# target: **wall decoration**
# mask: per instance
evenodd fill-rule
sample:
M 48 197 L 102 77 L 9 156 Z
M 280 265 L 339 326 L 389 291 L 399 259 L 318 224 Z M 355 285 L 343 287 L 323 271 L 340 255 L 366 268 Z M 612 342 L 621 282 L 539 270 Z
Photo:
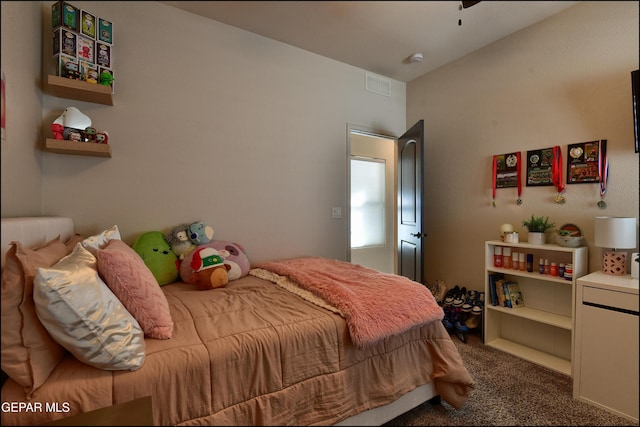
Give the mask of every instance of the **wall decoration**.
M 600 181 L 600 152 L 603 145 L 606 145 L 606 140 L 595 141 L 572 144 L 568 144 L 567 179 L 567 184 L 584 183 L 596 183 Z
M 526 186 L 549 186 L 554 185 L 553 180 L 554 152 L 552 148 L 548 148 L 544 149 L 527 151 L 527 177 Z
M 494 155 L 493 160 L 493 165 L 492 178 L 493 184 L 492 193 L 493 199 L 492 203 L 494 207 L 496 206 L 495 197 L 497 188 L 508 188 L 517 187 L 518 191 L 518 197 L 516 201 L 518 205 L 522 204 L 521 193 L 521 156 L 520 152 L 515 152 L 498 155 Z

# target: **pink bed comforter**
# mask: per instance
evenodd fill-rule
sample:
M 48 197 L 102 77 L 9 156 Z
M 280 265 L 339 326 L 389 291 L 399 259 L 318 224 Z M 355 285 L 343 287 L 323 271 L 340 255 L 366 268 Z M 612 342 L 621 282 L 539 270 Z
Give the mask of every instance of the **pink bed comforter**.
M 359 349 L 353 344 L 344 318 L 309 302 L 267 281 L 250 276 L 230 282 L 225 288 L 199 292 L 194 285 L 178 282 L 162 288 L 168 300 L 174 324 L 173 337 L 168 340 L 146 339 L 146 361 L 138 371 L 106 371 L 87 366 L 69 355 L 57 366 L 43 386 L 36 392 L 33 401 L 66 403 L 70 409 L 68 413 L 42 412 L 2 412 L 2 425 L 35 425 L 146 396 L 152 396 L 154 420 L 157 425 L 329 425 L 368 409 L 389 403 L 418 386 L 432 381 L 443 399 L 457 408 L 462 406 L 474 384 L 441 321 L 432 322 L 386 338 L 366 349 Z M 9 379 L 2 388 L 2 402 L 26 401 L 24 390 Z

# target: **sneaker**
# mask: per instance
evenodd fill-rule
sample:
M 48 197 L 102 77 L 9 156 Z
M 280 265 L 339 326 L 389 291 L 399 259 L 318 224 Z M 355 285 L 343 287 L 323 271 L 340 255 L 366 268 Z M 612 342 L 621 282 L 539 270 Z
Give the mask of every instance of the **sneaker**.
M 450 317 L 450 314 L 449 307 L 445 307 L 444 310 L 444 316 L 442 322 L 446 329 L 450 332 L 454 330 L 454 326 L 452 321 Z
M 479 326 L 481 317 L 479 316 L 471 316 L 465 321 L 465 325 L 466 325 L 468 329 L 474 329 L 478 327 Z
M 462 311 L 467 313 L 472 311 L 472 307 L 474 306 L 474 302 L 477 296 L 477 292 L 473 290 L 469 291 L 468 292 L 466 298 L 462 306 Z
M 452 305 L 455 297 L 460 291 L 460 289 L 457 284 L 456 286 L 448 291 L 444 300 L 444 305 L 447 306 Z
M 477 297 L 472 308 L 471 313 L 477 315 L 482 314 L 484 306 L 485 298 L 485 293 L 483 292 L 479 292 Z
M 454 297 L 452 304 L 455 307 L 461 307 L 464 303 L 466 297 L 467 291 L 466 287 L 462 287 Z

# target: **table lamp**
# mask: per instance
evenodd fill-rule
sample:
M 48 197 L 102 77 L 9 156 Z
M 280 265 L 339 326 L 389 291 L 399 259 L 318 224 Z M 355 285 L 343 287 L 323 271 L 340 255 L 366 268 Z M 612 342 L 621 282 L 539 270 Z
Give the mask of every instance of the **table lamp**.
M 618 275 L 625 275 L 627 270 L 627 265 L 626 261 L 628 254 L 624 251 L 618 251 L 618 249 L 632 249 L 636 247 L 636 218 L 618 217 L 595 217 L 595 245 L 602 248 L 609 248 L 613 250 L 603 250 L 602 271 L 607 274 Z

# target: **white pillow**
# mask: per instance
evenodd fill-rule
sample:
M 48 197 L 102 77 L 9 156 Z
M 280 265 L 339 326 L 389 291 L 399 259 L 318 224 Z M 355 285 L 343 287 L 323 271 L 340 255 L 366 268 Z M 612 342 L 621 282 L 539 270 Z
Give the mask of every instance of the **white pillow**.
M 95 257 L 79 242 L 72 252 L 50 268 L 37 268 L 34 281 L 34 300 L 38 317 L 54 340 L 69 351 L 79 360 L 97 368 L 108 370 L 135 370 L 141 367 L 145 358 L 145 345 L 143 332 L 139 324 L 102 280 L 97 271 L 97 262 Z
M 106 246 L 110 240 L 116 239 L 121 240 L 121 236 L 117 224 L 109 228 L 98 234 L 85 238 L 82 242 L 83 247 L 89 251 L 92 255 L 97 256 L 98 251 Z

